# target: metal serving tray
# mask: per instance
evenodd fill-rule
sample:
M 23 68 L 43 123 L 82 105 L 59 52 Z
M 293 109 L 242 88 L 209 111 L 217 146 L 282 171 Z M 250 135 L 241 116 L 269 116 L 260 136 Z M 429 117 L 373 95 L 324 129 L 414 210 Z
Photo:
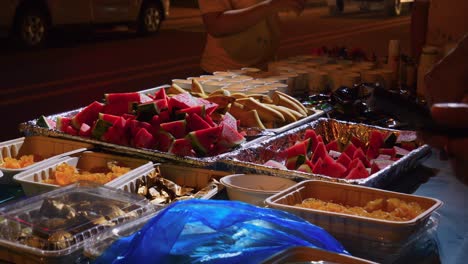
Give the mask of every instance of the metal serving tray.
M 421 145 L 391 165 L 363 179 L 352 179 L 352 180 L 337 178 L 316 174 L 275 168 L 263 165 L 267 161 L 276 157 L 282 151 L 296 143 L 296 141 L 302 139 L 304 134 L 307 129 L 314 129 L 318 135 L 321 135 L 326 142 L 339 138 L 348 138 L 352 135 L 366 139 L 370 131 L 375 130 L 415 136 L 415 131 L 404 131 L 392 130 L 378 127 L 335 120 L 333 119 L 320 118 L 319 119 L 270 138 L 260 143 L 225 154 L 220 156 L 217 163 L 217 168 L 223 170 L 239 173 L 266 174 L 289 178 L 295 180 L 316 179 L 363 185 L 373 187 L 383 188 L 396 179 L 405 172 L 417 166 L 427 158 L 431 152 L 429 145 Z

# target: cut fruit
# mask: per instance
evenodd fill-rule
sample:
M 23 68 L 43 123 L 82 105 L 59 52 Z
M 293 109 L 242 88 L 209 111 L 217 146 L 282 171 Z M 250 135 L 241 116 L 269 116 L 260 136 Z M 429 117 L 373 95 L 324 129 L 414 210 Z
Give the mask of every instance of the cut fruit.
M 366 167 L 370 167 L 370 165 L 369 161 L 361 148 L 356 148 L 358 149 L 354 152 L 353 159 L 354 159 L 358 158 L 365 166 Z
M 337 151 L 338 151 L 338 142 L 336 139 L 330 142 L 326 145 L 326 148 L 329 152 L 330 150 Z
M 109 114 L 99 113 L 99 114 L 98 118 L 102 120 L 106 121 L 113 124 L 116 120 L 120 119 L 120 116 Z
M 71 125 L 71 118 L 67 117 L 59 117 L 61 116 L 57 117 L 56 125 L 56 129 L 60 131 L 65 132 L 66 127 L 70 125 Z
M 96 101 L 95 101 L 89 105 L 82 110 L 73 117 L 71 123 L 74 128 L 79 129 L 80 129 L 82 123 L 85 123 L 91 126 L 94 122 L 99 117 L 99 113 L 104 109 L 104 105 L 103 104 Z
M 91 126 L 87 125 L 88 124 L 83 123 L 80 128 L 79 133 L 78 131 L 78 135 L 85 137 L 91 137 L 91 131 L 92 133 Z
M 224 147 L 228 150 L 238 146 L 245 142 L 246 141 L 245 137 L 232 127 L 226 124 L 225 123 L 222 127 L 221 134 L 217 143 L 217 145 L 223 146 Z
M 328 153 L 325 146 L 322 142 L 319 142 L 312 156 L 311 161 L 315 164 L 318 160 L 320 157 L 323 161 L 328 155 Z
M 187 124 L 186 120 L 176 120 L 178 121 L 174 121 L 165 123 L 161 123 L 160 126 L 162 129 L 168 132 L 177 139 L 179 139 L 184 137 L 187 135 L 186 128 Z
M 150 149 L 154 148 L 155 144 L 155 140 L 152 134 L 148 132 L 145 128 L 140 128 L 140 129 L 137 133 L 134 138 L 134 146 L 138 148 L 145 148 Z
M 164 88 L 163 88 L 159 89 L 159 90 L 155 92 L 154 99 L 154 100 L 161 99 L 167 99 L 167 96 Z
M 190 140 L 186 138 L 179 138 L 174 141 L 170 147 L 168 152 L 176 155 L 183 156 L 191 156 L 191 157 L 195 156 L 195 151 L 194 151 Z
M 190 132 L 188 135 L 197 154 L 204 156 L 210 152 L 210 151 L 217 142 L 219 138 L 221 131 L 221 127 L 215 127 L 211 128 L 208 128 Z
M 379 151 L 380 154 L 387 155 L 391 156 L 392 158 L 396 156 L 396 150 L 393 146 L 392 148 L 380 148 Z
M 112 124 L 106 121 L 99 119 L 95 122 L 95 123 L 92 130 L 92 137 L 96 139 L 102 139 L 102 137 L 107 130 L 112 126 Z
M 366 148 L 366 146 L 365 142 L 361 141 L 360 139 L 355 136 L 352 136 L 350 140 L 353 145 L 357 148 L 361 147 L 364 151 Z
M 351 160 L 347 154 L 345 153 L 341 153 L 340 157 L 335 161 L 341 164 L 346 168 L 348 168 L 351 161 Z
M 350 170 L 350 171 L 345 178 L 348 179 L 358 179 L 367 178 L 369 175 L 369 173 L 363 164 L 359 161 L 355 167 Z
M 212 127 L 201 117 L 197 114 L 191 114 L 186 117 L 187 129 L 188 132 L 206 129 Z
M 324 175 L 336 178 L 340 178 L 344 177 L 347 170 L 348 169 L 341 164 L 334 161 L 330 156 L 326 156 L 322 161 L 321 168 L 318 170 Z
M 165 152 L 169 151 L 169 150 L 175 139 L 171 134 L 163 130 L 162 130 L 157 133 L 156 142 L 156 148 L 160 151 Z
M 179 110 L 177 112 L 181 113 L 185 113 L 189 115 L 192 114 L 196 114 L 203 118 L 206 116 L 205 106 L 203 105 L 198 105 L 196 106 L 195 106 Z
M 43 127 L 49 129 L 55 129 L 56 125 L 56 122 L 53 121 L 43 115 L 42 115 L 37 119 L 36 124 L 38 126 Z
M 286 149 L 286 156 L 287 158 L 294 157 L 300 155 L 307 156 L 307 149 L 308 141 L 304 141 L 302 142 L 296 143 L 296 144 Z
M 374 150 L 378 150 L 380 148 L 384 145 L 384 140 L 385 134 L 384 134 L 381 132 L 374 130 L 372 131 L 371 132 L 369 138 L 369 146 L 367 147 L 374 149 Z
M 77 129 L 70 125 L 65 128 L 65 133 L 68 133 L 66 134 L 77 136 L 79 132 Z
M 352 143 L 348 143 L 348 144 L 345 148 L 343 152 L 344 153 L 345 153 L 349 156 L 347 157 L 352 157 L 354 156 L 354 152 L 355 152 L 357 148 Z

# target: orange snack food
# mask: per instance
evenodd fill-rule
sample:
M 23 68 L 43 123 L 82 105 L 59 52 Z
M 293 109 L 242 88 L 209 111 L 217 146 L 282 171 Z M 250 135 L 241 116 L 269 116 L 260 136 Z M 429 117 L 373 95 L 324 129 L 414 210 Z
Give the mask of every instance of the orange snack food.
M 382 199 L 382 198 L 370 201 L 363 207 L 357 206 L 348 206 L 337 203 L 324 201 L 313 198 L 308 198 L 303 200 L 301 204 L 296 204 L 295 206 L 312 209 L 360 216 L 378 219 L 394 221 L 407 221 L 416 217 L 424 211 L 418 203 L 414 202 L 410 202 L 408 203 L 402 200 L 396 198 Z
M 108 163 L 107 167 L 107 172 L 100 172 L 94 173 L 86 171 L 79 171 L 77 168 L 66 163 L 62 163 L 57 166 L 52 176 L 48 179 L 43 181 L 50 184 L 54 184 L 62 186 L 68 185 L 78 181 L 89 181 L 100 184 L 105 184 L 130 171 L 132 169 L 127 167 L 118 166 L 113 163 Z
M 2 163 L 0 163 L 0 167 L 11 169 L 18 169 L 26 167 L 31 165 L 35 162 L 34 157 L 34 155 L 23 155 L 18 159 L 10 157 L 6 157 L 4 158 Z

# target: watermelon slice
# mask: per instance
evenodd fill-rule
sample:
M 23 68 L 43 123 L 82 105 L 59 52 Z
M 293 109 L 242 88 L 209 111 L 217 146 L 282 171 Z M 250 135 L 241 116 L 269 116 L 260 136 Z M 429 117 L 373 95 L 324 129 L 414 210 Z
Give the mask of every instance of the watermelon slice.
M 150 149 L 154 148 L 155 144 L 155 139 L 151 133 L 147 130 L 144 128 L 140 128 L 140 129 L 135 136 L 133 140 L 134 144 L 135 147 L 140 148 L 145 148 Z
M 112 126 L 107 130 L 101 138 L 101 140 L 111 143 L 121 145 L 127 146 L 130 145 L 130 139 L 127 133 L 126 134 L 126 129 L 120 128 L 116 126 Z
M 357 148 L 357 149 L 354 153 L 353 157 L 351 158 L 355 159 L 358 158 L 365 166 L 366 167 L 370 167 L 371 163 L 370 165 L 369 161 L 361 148 Z
M 56 122 L 53 121 L 43 115 L 42 115 L 37 119 L 36 124 L 37 126 L 42 127 L 49 129 L 55 129 L 56 127 Z
M 99 114 L 98 118 L 102 120 L 106 121 L 113 124 L 116 120 L 120 119 L 120 116 L 109 114 L 99 113 Z
M 322 161 L 320 170 L 319 168 L 318 170 L 324 175 L 336 178 L 340 178 L 344 177 L 347 170 L 348 169 L 341 164 L 336 162 L 329 156 L 325 156 L 325 157 Z
M 374 159 L 379 155 L 379 153 L 378 149 L 368 148 L 366 152 L 366 156 L 369 160 Z
M 174 141 L 171 145 L 168 151 L 170 153 L 181 156 L 191 156 L 191 157 L 195 156 L 195 151 L 194 151 L 190 140 L 186 138 L 179 138 Z
M 177 139 L 185 137 L 187 135 L 186 128 L 187 124 L 186 120 L 176 120 L 178 121 L 174 121 L 165 123 L 161 123 L 160 126 L 162 129 L 168 132 Z
M 77 136 L 79 132 L 77 129 L 70 125 L 65 128 L 65 133 L 68 133 L 66 134 Z
M 330 150 L 337 151 L 338 151 L 338 142 L 336 139 L 332 141 L 327 144 L 326 143 L 326 148 L 329 152 Z
M 92 131 L 92 137 L 96 139 L 101 139 L 104 134 L 112 125 L 112 124 L 106 121 L 99 119 L 98 119 L 93 126 Z
M 154 99 L 154 100 L 161 99 L 167 99 L 167 97 L 165 89 L 162 88 L 160 89 L 159 90 L 155 92 Z
M 309 164 L 309 163 L 306 162 L 306 163 L 300 165 L 297 169 L 297 171 L 308 173 L 312 173 L 313 163 L 311 168 Z
M 146 95 L 141 94 L 137 92 L 129 92 L 127 93 L 113 93 L 105 94 L 104 96 L 106 104 L 106 105 L 119 104 L 127 104 L 131 102 L 142 103 L 152 101 L 152 99 Z
M 87 137 L 91 137 L 92 132 L 91 128 L 92 127 L 88 125 L 84 123 L 83 123 L 80 128 L 79 132 L 78 133 L 79 136 Z
M 119 116 L 126 114 L 132 113 L 133 111 L 133 104 L 131 103 L 115 103 L 113 104 L 106 104 L 103 109 L 102 112 L 106 114 L 110 114 L 114 115 Z
M 341 164 L 345 167 L 348 168 L 349 164 L 351 161 L 351 159 L 349 157 L 346 153 L 341 153 L 340 157 L 335 161 Z
M 206 115 L 204 119 L 207 124 L 208 124 L 212 127 L 218 126 L 217 125 L 213 120 L 211 115 Z
M 317 138 L 317 134 L 316 134 L 315 130 L 310 129 L 306 129 L 304 137 L 304 139 L 315 138 Z
M 80 129 L 82 123 L 85 123 L 91 126 L 95 120 L 99 118 L 99 113 L 104 109 L 104 105 L 103 104 L 96 101 L 95 101 L 89 105 L 82 110 L 73 117 L 71 123 L 74 128 L 79 129 Z
M 70 125 L 71 125 L 71 118 L 67 117 L 62 117 L 58 116 L 56 122 L 56 129 L 60 131 L 65 132 L 66 127 Z
M 348 144 L 345 148 L 343 152 L 343 153 L 347 154 L 348 157 L 353 157 L 354 153 L 355 152 L 357 148 L 352 143 L 348 143 Z
M 321 171 L 322 165 L 323 163 L 322 158 L 319 158 L 315 164 L 312 170 L 313 173 L 318 174 L 324 174 Z
M 296 155 L 298 156 L 293 156 L 288 158 L 286 161 L 286 165 L 287 169 L 294 170 L 295 170 L 301 165 L 305 163 L 306 161 L 307 160 L 305 155 Z
M 203 155 L 203 156 L 210 152 L 214 145 L 218 141 L 221 131 L 221 127 L 214 127 L 212 128 L 208 128 L 190 132 L 188 135 L 192 143 L 192 145 L 195 150 L 199 155 Z
M 303 141 L 298 143 L 297 143 L 290 147 L 285 150 L 286 152 L 286 156 L 287 158 L 294 157 L 300 155 L 308 156 L 307 155 L 307 149 L 308 141 Z
M 136 116 L 132 114 L 125 113 L 121 115 L 122 117 L 128 120 L 129 119 L 136 119 Z
M 384 133 L 374 130 L 372 131 L 371 132 L 369 138 L 369 148 L 371 148 L 375 150 L 377 150 L 380 148 L 384 145 L 384 137 L 386 136 Z
M 156 142 L 157 149 L 160 151 L 165 152 L 169 151 L 169 150 L 175 139 L 171 134 L 163 130 L 162 130 L 157 133 Z
M 199 103 L 195 97 L 188 93 L 182 93 L 171 97 L 169 100 L 168 105 L 169 111 L 174 112 L 181 109 L 184 109 L 192 107 L 199 105 Z
M 328 155 L 328 151 L 327 151 L 325 146 L 323 142 L 319 142 L 316 148 L 315 147 L 315 151 L 312 156 L 311 161 L 315 164 L 318 160 L 320 157 L 323 161 Z
M 206 115 L 209 116 L 218 108 L 218 104 L 211 102 L 207 100 L 201 98 L 197 98 L 199 104 L 204 105 L 205 107 Z
M 358 161 L 356 166 L 350 170 L 350 171 L 345 178 L 348 179 L 358 179 L 367 178 L 369 175 L 369 173 L 365 167 L 362 163 L 363 162 Z
M 230 113 L 225 113 L 227 114 L 224 114 L 220 123 L 220 125 L 227 125 L 231 127 L 235 130 L 237 131 L 238 130 L 238 126 L 237 122 L 238 120 L 233 117 Z
M 267 166 L 280 169 L 287 169 L 287 167 L 283 164 L 277 161 L 273 160 L 269 160 L 263 164 L 266 166 Z
M 191 114 L 186 117 L 187 127 L 187 131 L 191 132 L 192 131 L 202 130 L 204 129 L 211 128 L 211 126 L 201 117 L 197 114 Z
M 191 114 L 196 114 L 203 118 L 206 116 L 205 106 L 203 105 L 197 105 L 199 106 L 195 106 L 183 109 L 177 111 L 177 113 L 185 113 L 190 115 Z
M 231 149 L 238 146 L 246 141 L 245 137 L 232 127 L 226 124 L 225 123 L 222 127 L 221 134 L 217 143 L 216 144 L 224 147 L 228 149 Z
M 158 113 L 157 107 L 155 102 L 148 102 L 146 103 L 137 105 L 137 120 L 142 121 L 150 121 L 154 115 L 157 115 Z

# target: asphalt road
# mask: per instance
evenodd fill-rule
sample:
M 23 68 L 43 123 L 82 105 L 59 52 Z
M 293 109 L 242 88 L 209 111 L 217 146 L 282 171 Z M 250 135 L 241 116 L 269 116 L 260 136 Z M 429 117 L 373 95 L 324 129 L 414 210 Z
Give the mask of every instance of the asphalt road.
M 43 114 L 48 115 L 78 108 L 86 105 L 95 100 L 101 100 L 104 93 L 135 91 L 170 83 L 171 79 L 200 75 L 199 60 L 204 46 L 205 34 L 199 11 L 193 8 L 173 8 L 171 17 L 164 24 L 159 34 L 147 38 L 137 37 L 134 33 L 122 30 L 82 32 L 75 31 L 59 32 L 54 35 L 50 46 L 40 51 L 27 51 L 17 50 L 5 41 L 1 41 L 0 48 L 0 113 L 4 122 L 1 127 L 0 142 L 20 136 L 17 128 L 19 123 L 36 118 Z M 345 14 L 339 17 L 329 17 L 326 7 L 310 7 L 299 17 L 283 14 L 283 37 L 279 54 L 279 58 L 308 53 L 313 47 L 328 46 L 360 47 L 379 56 L 385 56 L 389 39 L 400 39 L 404 53 L 409 51 L 410 19 L 408 15 L 394 18 L 388 17 L 376 6 L 374 11 L 363 13 L 352 7 L 347 9 Z

